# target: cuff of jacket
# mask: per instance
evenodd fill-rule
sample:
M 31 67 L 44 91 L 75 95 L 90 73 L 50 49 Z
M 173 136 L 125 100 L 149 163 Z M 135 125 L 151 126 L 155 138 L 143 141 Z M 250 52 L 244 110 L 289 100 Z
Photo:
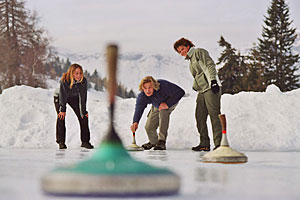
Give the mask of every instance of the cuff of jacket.
M 59 111 L 60 112 L 66 112 L 66 107 L 60 106 Z

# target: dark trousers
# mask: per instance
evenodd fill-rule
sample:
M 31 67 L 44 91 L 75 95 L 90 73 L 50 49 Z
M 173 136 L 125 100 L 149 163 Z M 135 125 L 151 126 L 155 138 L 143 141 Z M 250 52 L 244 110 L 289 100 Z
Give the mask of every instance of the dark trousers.
M 88 125 L 88 119 L 85 115 L 82 119 L 80 115 L 79 104 L 79 97 L 70 97 L 72 98 L 68 98 L 67 102 L 71 107 L 75 113 L 77 117 L 80 124 L 81 136 L 81 141 L 84 142 L 89 142 L 90 138 L 90 133 Z M 56 142 L 59 143 L 65 143 L 66 133 L 65 119 L 62 120 L 57 117 L 56 128 Z M 59 113 L 59 97 L 54 97 L 54 102 L 57 114 Z

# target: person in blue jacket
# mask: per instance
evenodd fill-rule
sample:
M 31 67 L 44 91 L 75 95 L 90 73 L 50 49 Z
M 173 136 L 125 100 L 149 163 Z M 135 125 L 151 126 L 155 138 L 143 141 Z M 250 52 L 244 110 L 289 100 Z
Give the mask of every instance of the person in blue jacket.
M 177 105 L 179 101 L 185 94 L 184 90 L 175 84 L 170 82 L 166 80 L 160 79 L 156 80 L 151 76 L 145 76 L 141 81 L 139 85 L 139 90 L 141 91 L 138 96 L 136 102 L 132 126 L 130 127 L 132 132 L 134 132 L 138 129 L 138 125 L 144 111 L 148 104 L 152 104 L 151 109 L 147 116 L 148 118 L 145 127 L 148 136 L 149 142 L 141 146 L 146 150 L 148 150 L 154 147 L 154 150 L 166 150 L 166 141 L 168 134 L 169 121 L 170 115 Z M 156 131 L 159 126 L 159 133 Z

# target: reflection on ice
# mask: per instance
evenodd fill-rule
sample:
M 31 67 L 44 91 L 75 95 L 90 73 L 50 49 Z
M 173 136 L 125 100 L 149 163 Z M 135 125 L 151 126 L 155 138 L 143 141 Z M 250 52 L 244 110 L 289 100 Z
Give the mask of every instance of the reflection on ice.
M 221 170 L 214 168 L 209 168 L 199 167 L 195 169 L 195 181 L 207 184 L 213 183 L 222 184 L 226 184 L 227 180 L 227 173 L 228 175 L 227 169 L 221 169 Z
M 150 160 L 162 161 L 166 161 L 168 160 L 167 151 L 155 150 L 151 151 L 153 150 L 149 151 L 147 151 L 147 158 Z
M 205 163 L 201 162 L 202 153 L 194 152 L 190 150 L 177 150 L 157 151 L 151 150 L 129 153 L 136 159 L 156 166 L 167 167 L 173 171 L 181 177 L 181 184 L 180 194 L 176 196 L 161 198 L 165 200 L 177 199 L 175 200 L 202 199 L 214 200 L 217 199 L 227 200 L 254 199 L 273 200 L 294 199 L 300 199 L 300 195 L 299 191 L 300 185 L 300 152 L 246 152 L 250 162 L 243 164 L 231 164 Z M 55 167 L 69 165 L 88 158 L 93 154 L 94 150 L 85 151 L 70 148 L 66 150 L 62 151 L 54 149 L 10 149 L 2 148 L 0 152 L 0 199 L 18 200 L 19 199 L 52 199 L 42 194 L 40 188 L 40 179 L 42 175 Z M 152 198 L 138 198 L 141 200 L 150 199 Z M 71 200 L 71 198 L 59 198 Z M 160 200 L 160 198 L 155 198 L 155 200 Z

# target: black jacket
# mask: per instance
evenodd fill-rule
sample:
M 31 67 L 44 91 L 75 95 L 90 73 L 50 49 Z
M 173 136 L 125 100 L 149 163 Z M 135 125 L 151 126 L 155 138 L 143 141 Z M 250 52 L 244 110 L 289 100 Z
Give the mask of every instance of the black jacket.
M 59 104 L 60 106 L 59 111 L 62 112 L 66 112 L 66 105 L 68 101 L 68 98 L 75 97 L 79 97 L 79 103 L 80 113 L 81 117 L 82 117 L 88 113 L 86 110 L 87 94 L 87 81 L 84 77 L 82 82 L 77 82 L 76 80 L 71 89 L 70 86 L 70 82 L 66 81 L 65 82 L 61 81 L 60 80 L 59 97 Z

